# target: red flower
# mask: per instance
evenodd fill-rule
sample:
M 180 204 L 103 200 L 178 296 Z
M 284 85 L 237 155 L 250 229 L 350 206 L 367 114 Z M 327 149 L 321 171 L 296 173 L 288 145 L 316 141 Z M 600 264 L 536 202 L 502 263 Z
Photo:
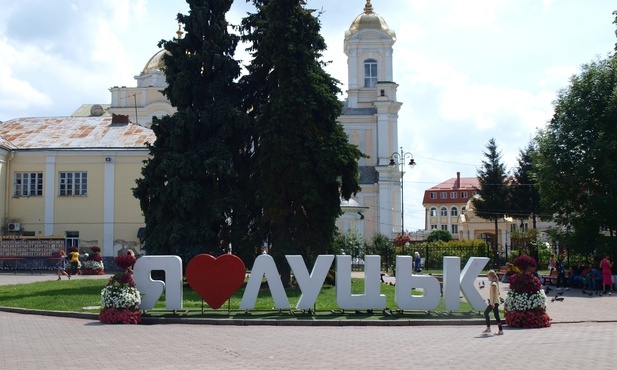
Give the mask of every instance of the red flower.
M 136 259 L 133 256 L 126 254 L 125 255 L 121 255 L 115 258 L 114 260 L 116 264 L 120 267 L 124 269 L 126 269 L 135 264 Z
M 400 234 L 396 236 L 394 240 L 394 243 L 399 246 L 405 245 L 407 243 L 411 242 L 411 237 L 408 235 L 404 234 Z
M 137 310 L 124 309 L 106 308 L 102 308 L 99 314 L 99 321 L 110 324 L 140 324 L 142 320 L 141 313 Z
M 510 276 L 510 289 L 516 292 L 521 293 L 533 294 L 539 291 L 541 287 L 541 284 L 539 279 L 533 275 L 528 274 L 518 273 Z
M 527 269 L 531 267 L 535 269 L 537 268 L 537 263 L 534 258 L 531 257 L 527 255 L 520 255 L 514 259 L 512 263 L 518 268 L 522 271 Z

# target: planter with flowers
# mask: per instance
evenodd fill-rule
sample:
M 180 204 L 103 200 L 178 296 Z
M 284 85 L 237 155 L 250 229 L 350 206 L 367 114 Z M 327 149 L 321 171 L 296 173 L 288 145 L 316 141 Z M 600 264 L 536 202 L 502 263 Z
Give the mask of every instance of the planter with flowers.
M 136 288 L 132 272 L 130 268 L 135 262 L 135 258 L 130 255 L 122 255 L 115 258 L 115 263 L 125 270 L 111 277 L 107 285 L 101 292 L 102 302 L 102 308 L 99 314 L 99 320 L 104 323 L 119 324 L 137 324 L 141 323 L 141 314 L 139 310 L 139 306 L 141 302 L 141 297 L 139 292 Z
M 105 275 L 104 265 L 102 260 L 102 256 L 100 254 L 100 247 L 96 246 L 92 246 L 91 249 L 92 253 L 88 255 L 86 261 L 82 264 L 83 270 L 83 275 Z
M 551 319 L 546 312 L 546 296 L 544 292 L 541 288 L 540 280 L 531 273 L 538 267 L 536 261 L 532 258 L 526 255 L 522 255 L 514 259 L 513 264 L 521 271 L 510 276 L 510 290 L 505 301 L 505 319 L 509 327 L 530 328 L 534 328 L 549 327 Z
M 394 240 L 394 244 L 398 246 L 403 246 L 411 242 L 411 237 L 408 235 L 404 234 L 400 234 L 396 236 Z

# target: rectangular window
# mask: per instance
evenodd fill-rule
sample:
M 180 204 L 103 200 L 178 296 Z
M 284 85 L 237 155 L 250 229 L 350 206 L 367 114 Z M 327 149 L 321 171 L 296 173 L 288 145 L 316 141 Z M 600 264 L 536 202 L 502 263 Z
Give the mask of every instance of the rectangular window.
M 450 194 L 450 198 L 452 199 L 456 199 L 457 197 L 457 193 L 455 192 L 451 192 Z
M 475 190 L 472 194 L 472 196 L 474 196 L 478 194 L 477 190 L 476 192 Z
M 468 198 L 468 192 L 464 191 L 462 192 L 461 193 L 461 198 L 465 199 Z
M 43 172 L 34 172 L 30 173 L 26 172 L 22 172 L 20 173 L 15 173 L 14 186 L 14 196 L 18 197 L 23 196 L 43 196 Z
M 66 233 L 65 246 L 67 250 L 71 247 L 75 247 L 79 248 L 79 232 L 77 231 L 67 231 Z
M 437 225 L 431 225 L 431 230 L 436 230 L 437 229 Z
M 451 225 L 451 231 L 452 229 L 451 233 L 454 234 L 458 234 L 458 225 Z
M 369 59 L 365 61 L 364 66 L 364 87 L 373 87 L 376 85 L 377 81 L 377 61 L 372 59 Z
M 448 226 L 446 225 L 441 225 L 441 229 L 445 231 L 449 230 L 448 229 Z
M 59 196 L 83 196 L 87 195 L 87 172 L 61 172 L 59 175 Z
M 440 192 L 440 199 L 447 199 L 447 193 L 445 192 Z
M 436 192 L 430 192 L 430 199 L 437 199 L 437 197 Z

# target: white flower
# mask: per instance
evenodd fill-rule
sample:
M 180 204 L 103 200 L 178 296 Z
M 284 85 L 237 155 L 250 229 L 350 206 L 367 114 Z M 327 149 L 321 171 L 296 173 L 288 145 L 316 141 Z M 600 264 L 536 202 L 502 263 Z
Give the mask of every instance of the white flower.
M 137 309 L 141 302 L 141 297 L 139 291 L 135 287 L 115 286 L 107 286 L 101 292 L 103 308 L 124 308 Z
M 91 269 L 93 270 L 104 269 L 104 266 L 102 261 L 97 261 L 92 260 L 88 261 L 84 261 L 83 265 L 84 269 Z
M 532 294 L 513 292 L 515 291 L 509 291 L 505 303 L 504 307 L 506 311 L 518 311 L 531 310 L 541 308 L 546 309 L 546 296 L 543 290 L 537 292 Z

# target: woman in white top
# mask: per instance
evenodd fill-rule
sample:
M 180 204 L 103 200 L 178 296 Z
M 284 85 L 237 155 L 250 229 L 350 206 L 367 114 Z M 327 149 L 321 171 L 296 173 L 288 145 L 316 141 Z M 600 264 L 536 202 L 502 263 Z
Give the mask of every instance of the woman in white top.
M 486 322 L 486 328 L 482 333 L 491 333 L 489 313 L 493 311 L 494 316 L 498 326 L 498 331 L 493 334 L 498 335 L 503 335 L 502 327 L 502 323 L 499 316 L 499 305 L 500 301 L 499 296 L 499 286 L 497 274 L 494 270 L 490 270 L 487 274 L 487 276 L 491 282 L 489 286 L 489 296 L 488 305 L 484 313 L 485 318 Z

